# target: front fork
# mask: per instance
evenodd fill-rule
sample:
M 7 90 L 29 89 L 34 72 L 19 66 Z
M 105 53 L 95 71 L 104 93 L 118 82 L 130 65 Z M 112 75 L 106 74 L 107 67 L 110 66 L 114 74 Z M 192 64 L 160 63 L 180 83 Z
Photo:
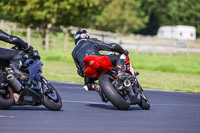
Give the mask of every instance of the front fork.
M 137 80 L 137 78 L 135 78 L 135 81 L 133 85 L 130 86 L 132 87 L 128 90 L 130 90 L 128 94 L 131 102 L 131 104 L 134 104 L 132 105 L 140 103 L 141 99 L 141 96 L 140 96 L 142 92 L 142 90 Z M 131 93 L 132 90 L 133 93 Z
M 135 93 L 135 95 L 140 103 L 141 99 L 142 98 L 147 101 L 147 99 L 143 92 L 143 90 L 138 81 L 137 76 L 135 82 L 135 83 L 133 88 Z

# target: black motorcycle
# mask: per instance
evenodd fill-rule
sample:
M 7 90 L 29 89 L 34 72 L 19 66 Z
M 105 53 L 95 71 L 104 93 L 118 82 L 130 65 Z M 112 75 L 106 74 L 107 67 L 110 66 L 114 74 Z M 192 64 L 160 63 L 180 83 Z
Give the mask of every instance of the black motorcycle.
M 43 64 L 40 60 L 40 56 L 38 51 L 36 50 L 32 50 L 34 51 L 25 54 L 25 60 L 20 69 L 25 75 L 25 76 L 16 75 L 8 66 L 9 64 L 4 63 L 4 65 L 0 65 L 0 109 L 8 109 L 13 105 L 27 105 L 38 106 L 42 104 L 47 108 L 50 110 L 57 111 L 61 109 L 62 105 L 62 101 L 58 93 L 51 83 L 46 80 L 42 75 L 42 68 Z

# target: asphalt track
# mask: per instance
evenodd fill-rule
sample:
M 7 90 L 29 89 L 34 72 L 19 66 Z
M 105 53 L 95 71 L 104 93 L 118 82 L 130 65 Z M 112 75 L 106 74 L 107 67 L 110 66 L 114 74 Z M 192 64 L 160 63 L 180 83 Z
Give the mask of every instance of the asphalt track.
M 200 133 L 200 94 L 177 92 L 158 91 L 145 89 L 145 93 L 151 103 L 151 110 L 142 110 L 138 105 L 131 106 L 130 110 L 126 111 L 119 111 L 114 108 L 111 103 L 105 103 L 101 102 L 100 98 L 96 92 L 87 92 L 82 89 L 83 85 L 82 84 L 62 83 L 53 82 L 53 84 L 61 95 L 63 102 L 63 106 L 61 111 L 49 111 L 43 106 L 39 106 L 35 107 L 31 106 L 14 106 L 9 110 L 0 110 L 0 133 L 123 133 L 127 132 L 138 133 Z

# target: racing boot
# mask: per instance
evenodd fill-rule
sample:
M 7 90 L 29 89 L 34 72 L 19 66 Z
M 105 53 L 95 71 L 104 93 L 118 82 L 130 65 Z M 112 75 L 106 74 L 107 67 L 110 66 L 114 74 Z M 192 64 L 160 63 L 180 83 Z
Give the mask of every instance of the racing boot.
M 8 83 L 7 83 L 6 75 L 2 72 L 2 73 L 0 72 L 0 94 L 5 94 L 6 92 L 5 88 L 7 88 L 8 87 Z M 1 70 L 0 70 L 1 71 Z
M 20 51 L 17 55 L 16 54 L 10 62 L 10 64 L 9 69 L 10 67 L 13 71 L 15 76 L 22 77 L 20 78 L 24 79 L 28 78 L 28 75 L 20 70 L 20 68 L 21 68 L 24 55 L 24 52 L 22 51 Z
M 123 85 L 123 82 L 126 78 L 126 71 L 125 73 L 126 69 L 126 57 L 123 53 L 117 61 L 117 71 L 118 73 L 117 78 L 119 85 L 119 89 L 122 89 Z
M 85 84 L 83 88 L 87 91 L 89 90 L 92 91 L 97 91 L 97 93 L 100 89 L 100 86 L 96 83 L 88 83 L 86 84 Z
M 11 64 L 10 67 L 13 71 L 15 76 L 18 77 L 22 78 L 20 79 L 24 79 L 28 78 L 28 75 L 25 73 L 21 71 L 20 70 L 18 66 L 18 65 Z
M 88 83 L 88 84 L 84 86 L 84 88 L 86 91 L 90 90 L 91 91 L 95 91 L 99 93 L 99 97 L 100 96 L 102 101 L 106 103 L 108 102 L 108 100 L 105 95 L 102 91 L 100 87 L 97 83 Z
M 97 83 L 93 83 L 91 87 L 94 91 L 98 92 L 100 97 L 101 97 L 101 100 L 106 103 L 108 102 L 108 100 L 104 93 L 102 91 L 100 87 Z
M 126 57 L 123 53 L 117 61 L 117 65 L 118 77 L 120 80 L 124 80 L 126 77 L 126 71 L 125 73 L 126 69 Z

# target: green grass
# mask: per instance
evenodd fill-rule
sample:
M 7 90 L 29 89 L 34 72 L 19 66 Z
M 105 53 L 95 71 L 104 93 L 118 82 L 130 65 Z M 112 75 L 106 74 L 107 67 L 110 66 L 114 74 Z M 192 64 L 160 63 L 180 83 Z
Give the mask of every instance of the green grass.
M 147 88 L 155 89 L 168 90 L 182 91 L 189 92 L 200 92 L 200 85 L 199 87 L 200 81 L 200 75 L 188 74 L 175 73 L 165 72 L 154 71 L 148 70 L 143 70 L 137 69 L 140 73 L 139 77 L 138 78 L 142 86 L 142 87 Z M 44 61 L 43 74 L 47 79 L 54 81 L 60 81 L 78 83 L 83 83 L 83 78 L 82 78 L 77 74 L 75 65 L 70 63 L 59 62 L 55 61 Z
M 189 92 L 200 92 L 200 75 L 187 74 L 173 73 L 167 72 L 163 72 L 147 70 L 140 70 L 140 74 L 138 77 L 139 80 L 142 86 L 145 88 L 157 89 L 166 90 L 182 91 Z
M 134 68 L 146 70 L 158 71 L 165 72 L 178 73 L 191 74 L 200 75 L 200 56 L 198 55 L 192 55 L 188 57 L 187 56 L 183 54 L 179 54 L 172 56 L 161 54 L 156 55 L 146 54 L 135 54 L 132 52 L 130 52 L 131 62 L 133 62 Z
M 55 61 L 60 62 L 69 63 L 73 64 L 74 62 L 71 55 L 71 51 L 57 50 L 49 50 L 45 51 L 43 50 L 39 50 L 39 51 L 41 55 L 41 59 L 45 61 Z
M 134 54 L 134 52 L 130 52 L 129 54 L 131 61 L 131 62 L 134 67 L 134 69 L 145 70 L 157 71 L 161 72 L 180 73 L 185 74 L 200 75 L 200 60 L 199 55 L 192 55 L 188 57 L 187 58 L 184 54 L 171 56 L 159 54 L 158 55 L 144 54 Z M 71 56 L 71 50 L 66 51 L 62 50 L 46 50 L 48 51 L 39 50 L 43 60 L 50 61 L 56 61 L 68 63 L 74 63 L 74 62 Z
M 43 76 L 49 80 L 54 81 L 72 82 L 77 83 L 82 83 L 82 79 L 81 77 L 77 75 L 76 71 L 76 67 L 75 65 L 71 63 L 67 63 L 54 61 L 43 61 L 44 64 L 43 69 Z
M 200 92 L 200 77 L 199 70 L 200 60 L 198 55 L 194 56 L 194 55 L 188 58 L 184 55 L 178 55 L 174 56 L 162 55 L 140 54 L 135 54 L 132 52 L 130 52 L 130 56 L 133 67 L 135 70 L 140 72 L 140 75 L 138 77 L 141 84 L 144 88 L 168 90 L 182 91 L 189 92 Z M 57 81 L 71 82 L 78 83 L 83 83 L 83 79 L 77 74 L 75 65 L 71 56 L 71 51 L 57 50 L 50 50 L 48 51 L 40 51 L 42 59 L 44 63 L 43 71 L 44 76 L 50 80 Z

